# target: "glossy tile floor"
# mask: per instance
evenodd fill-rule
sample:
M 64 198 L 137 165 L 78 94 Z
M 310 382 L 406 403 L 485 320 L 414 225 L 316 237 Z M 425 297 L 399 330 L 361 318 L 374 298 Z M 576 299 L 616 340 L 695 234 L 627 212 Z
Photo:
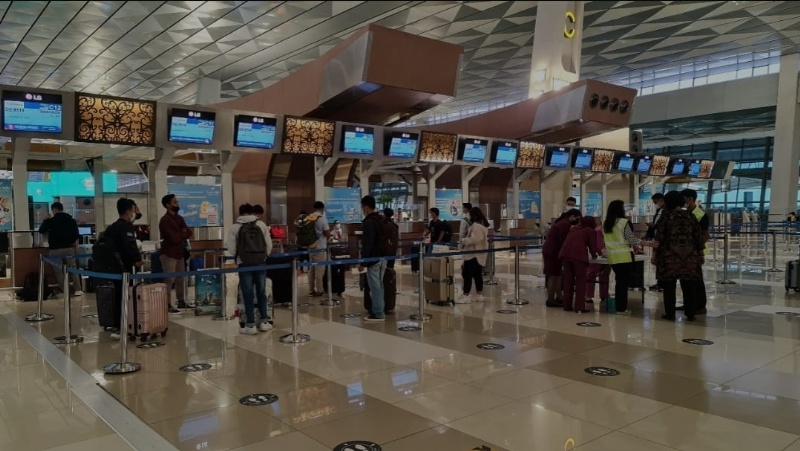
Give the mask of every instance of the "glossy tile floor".
M 129 360 L 143 364 L 142 372 L 124 376 L 104 376 L 102 366 L 119 358 L 119 343 L 98 330 L 95 318 L 80 318 L 95 311 L 91 294 L 72 307 L 85 343 L 57 349 L 42 339 L 64 334 L 60 300 L 46 301 L 44 310 L 56 314 L 56 320 L 27 326 L 19 319 L 36 308 L 34 303 L 2 302 L 8 322 L 0 325 L 0 449 L 104 449 L 127 441 L 133 449 L 236 450 L 286 449 L 298 451 L 325 451 L 345 441 L 362 440 L 379 443 L 383 450 L 579 450 L 584 451 L 699 450 L 800 450 L 800 295 L 784 293 L 782 274 L 764 272 L 766 262 L 752 262 L 748 270 L 729 269 L 741 283 L 731 288 L 715 285 L 720 267 L 709 262 L 706 275 L 710 312 L 695 323 L 661 321 L 658 293 L 630 292 L 633 315 L 579 314 L 544 308 L 538 255 L 523 259 L 521 293 L 532 304 L 514 308 L 504 302 L 513 295 L 512 258 L 498 256 L 498 285 L 486 287 L 487 302 L 451 307 L 426 307 L 433 320 L 420 324 L 407 319 L 417 309 L 416 278 L 405 265 L 399 269 L 398 310 L 382 324 L 368 324 L 342 314 L 363 314 L 355 276 L 349 276 L 344 305 L 334 308 L 322 307 L 302 296 L 300 314 L 300 332 L 311 335 L 310 343 L 294 346 L 277 342 L 290 326 L 290 311 L 276 309 L 276 330 L 256 336 L 239 336 L 237 321 L 217 321 L 188 314 L 173 318 L 164 346 L 145 350 L 129 345 Z M 84 403 L 39 353 L 76 364 L 69 377 L 86 376 L 101 386 L 112 407 L 133 414 L 146 430 L 154 431 L 167 444 L 150 448 L 137 444 L 143 433 L 92 406 L 104 400 L 94 395 Z M 239 398 L 258 393 L 274 393 L 278 401 L 264 406 L 242 406 Z M 178 369 L 188 363 L 209 363 L 211 369 L 188 374 Z M 478 349 L 480 343 L 500 344 L 503 349 Z M 419 326 L 420 331 L 400 332 L 401 326 Z M 598 322 L 598 327 L 579 327 L 578 322 Z M 709 340 L 704 346 L 683 341 L 693 339 Z M 785 252 L 780 265 L 797 251 Z M 613 369 L 589 373 L 590 367 Z

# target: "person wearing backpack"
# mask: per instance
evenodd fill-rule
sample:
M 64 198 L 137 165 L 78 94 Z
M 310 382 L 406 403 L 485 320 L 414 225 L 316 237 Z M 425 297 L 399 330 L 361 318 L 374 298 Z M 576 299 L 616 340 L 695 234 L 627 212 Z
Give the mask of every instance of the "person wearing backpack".
M 374 196 L 364 196 L 361 201 L 362 212 L 366 216 L 362 222 L 361 255 L 362 259 L 381 257 L 389 255 L 389 249 L 390 245 L 383 220 L 376 211 L 376 202 Z M 370 322 L 383 322 L 385 318 L 384 277 L 387 261 L 383 260 L 363 263 L 358 267 L 360 272 L 366 271 L 366 277 L 371 300 L 371 310 L 365 321 Z
M 239 215 L 226 240 L 226 246 L 228 254 L 236 258 L 236 262 L 239 268 L 264 265 L 267 257 L 271 252 L 272 245 L 267 228 L 254 214 L 251 204 L 244 204 L 239 207 Z M 246 318 L 245 326 L 240 329 L 240 333 L 246 335 L 256 335 L 260 331 L 265 332 L 272 329 L 267 308 L 266 283 L 266 271 L 261 271 L 239 272 L 239 285 L 241 289 Z M 255 320 L 255 302 L 257 298 L 260 317 L 260 323 L 256 329 Z
M 307 215 L 301 215 L 295 222 L 297 229 L 297 243 L 299 247 L 309 250 L 326 249 L 328 245 L 328 240 L 331 234 L 329 225 L 324 213 L 325 204 L 317 200 L 314 204 L 314 212 Z M 325 271 L 325 267 L 319 266 L 309 267 L 308 277 L 309 293 L 310 297 L 319 297 L 324 295 L 323 280 Z M 326 260 L 326 254 L 323 252 L 316 252 L 309 255 L 310 262 L 320 262 Z

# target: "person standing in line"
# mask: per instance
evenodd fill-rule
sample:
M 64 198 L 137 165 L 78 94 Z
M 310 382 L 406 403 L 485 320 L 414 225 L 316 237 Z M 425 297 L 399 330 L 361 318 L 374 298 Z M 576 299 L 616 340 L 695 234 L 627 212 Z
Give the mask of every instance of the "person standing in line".
M 475 284 L 476 294 L 474 300 L 480 302 L 484 301 L 483 292 L 483 268 L 486 264 L 487 257 L 486 253 L 481 253 L 477 254 L 469 254 L 464 256 L 465 260 L 462 267 L 463 287 L 463 296 L 454 302 L 461 304 L 468 304 L 474 299 L 470 296 L 473 280 Z M 472 207 L 470 211 L 470 225 L 465 237 L 461 238 L 460 244 L 464 251 L 482 251 L 488 249 L 488 221 L 480 209 L 476 207 Z
M 645 242 L 636 238 L 631 224 L 625 215 L 624 202 L 620 200 L 614 200 L 608 204 L 607 215 L 603 224 L 604 237 L 606 256 L 609 264 L 616 277 L 615 292 L 615 305 L 618 313 L 628 312 L 628 288 L 630 284 L 629 277 L 633 271 L 634 259 L 632 249 L 637 249 L 642 246 L 657 247 L 656 242 Z
M 167 273 L 176 272 L 184 272 L 186 268 L 185 262 L 186 242 L 194 235 L 182 216 L 178 214 L 180 207 L 178 198 L 173 194 L 168 194 L 162 198 L 162 206 L 167 210 L 159 222 L 159 230 L 161 238 L 160 259 L 163 271 Z M 178 308 L 186 308 L 186 286 L 184 277 L 177 278 L 165 278 L 164 282 L 168 288 L 169 313 L 178 315 L 181 311 L 172 304 L 172 288 L 174 282 Z
M 330 242 L 334 243 L 338 243 L 343 241 L 344 237 L 341 223 L 337 220 L 334 220 L 333 225 L 333 230 L 331 231 Z
M 651 200 L 656 207 L 656 211 L 652 223 L 648 223 L 648 228 L 645 237 L 645 239 L 649 241 L 654 239 L 655 235 L 655 231 L 659 222 L 663 217 L 665 200 L 664 199 L 664 195 L 660 193 L 656 193 L 652 195 Z M 662 291 L 658 283 L 656 283 L 648 288 L 652 291 Z
M 568 197 L 565 202 L 565 206 L 564 210 L 567 211 L 572 210 L 570 209 L 575 209 L 577 205 L 577 201 L 575 197 Z
M 429 239 L 429 243 L 427 247 L 429 253 L 431 253 L 434 245 L 449 245 L 451 237 L 450 229 L 448 224 L 440 219 L 440 210 L 434 207 L 429 209 L 430 221 L 427 232 L 425 233 L 425 237 Z
M 118 256 L 115 267 L 106 272 L 122 274 L 126 272 L 131 273 L 134 268 L 142 268 L 142 258 L 136 238 L 133 222 L 142 217 L 134 200 L 126 198 L 120 198 L 116 205 L 119 216 L 118 220 L 106 228 L 101 236 L 108 245 L 110 254 Z M 113 311 L 121 313 L 122 292 L 123 288 L 121 280 L 114 280 L 116 305 Z M 119 323 L 121 318 L 117 317 L 115 330 L 110 337 L 118 340 L 121 327 L 128 327 Z
M 388 250 L 390 256 L 396 256 L 399 248 L 399 227 L 393 219 L 394 215 L 394 212 L 392 208 L 386 208 L 383 210 L 384 222 L 384 229 L 389 245 Z M 387 268 L 395 268 L 395 259 L 387 260 Z
M 594 263 L 590 262 L 587 274 L 586 294 L 587 298 L 586 303 L 590 305 L 594 303 L 593 297 L 595 292 L 595 284 L 600 285 L 599 292 L 601 302 L 607 302 L 609 297 L 609 291 L 610 275 L 611 269 L 609 265 Z M 598 254 L 601 255 L 605 253 L 605 245 L 601 226 L 597 226 L 593 217 L 592 224 L 594 224 Z
M 543 262 L 543 271 L 546 277 L 547 298 L 546 303 L 546 307 L 561 307 L 563 290 L 562 279 L 562 263 L 559 257 L 560 252 L 564 242 L 572 227 L 576 225 L 580 222 L 582 215 L 580 211 L 576 209 L 571 209 L 560 216 L 553 224 L 550 228 L 546 236 L 542 250 Z
M 312 250 L 325 250 L 328 246 L 328 240 L 331 235 L 329 224 L 325 216 L 325 206 L 323 202 L 317 201 L 313 205 L 316 218 L 314 221 L 314 227 L 317 238 L 317 243 L 312 247 L 308 248 Z M 309 268 L 308 274 L 309 292 L 311 297 L 320 297 L 324 295 L 323 282 L 325 267 L 321 266 L 313 266 Z M 326 252 L 316 252 L 309 255 L 310 262 L 320 262 L 326 259 Z
M 585 307 L 587 275 L 589 264 L 587 254 L 591 254 L 592 259 L 596 259 L 599 251 L 596 240 L 595 221 L 593 217 L 583 217 L 579 225 L 570 230 L 559 253 L 563 268 L 563 282 L 564 300 L 563 307 L 565 311 L 575 311 L 581 313 L 588 313 L 592 311 Z
M 55 202 L 51 206 L 51 216 L 44 220 L 39 229 L 39 233 L 48 235 L 49 256 L 60 256 L 75 255 L 77 242 L 81 239 L 77 223 L 73 217 L 64 211 L 63 203 Z M 72 292 L 73 296 L 83 296 L 80 275 L 74 273 L 69 275 L 70 280 L 72 284 Z M 59 289 L 63 288 L 64 281 L 63 271 L 59 270 L 54 270 Z M 75 258 L 66 258 L 59 261 L 70 267 L 75 267 Z M 65 293 L 65 298 L 69 294 Z
M 470 220 L 472 207 L 472 203 L 462 203 L 462 211 L 463 215 L 459 227 L 459 240 L 461 240 L 467 236 L 468 230 L 471 224 Z
M 388 245 L 388 240 L 386 236 L 383 221 L 376 211 L 376 202 L 374 197 L 369 195 L 362 198 L 361 203 L 362 212 L 365 216 L 362 222 L 361 251 L 361 258 L 366 259 L 386 256 Z M 385 309 L 384 286 L 383 282 L 387 263 L 384 259 L 377 261 L 362 263 L 359 267 L 360 272 L 366 271 L 366 277 L 371 300 L 371 311 L 364 320 L 368 322 L 385 322 Z
M 708 216 L 704 210 L 697 204 L 698 193 L 692 189 L 684 189 L 681 193 L 684 199 L 687 211 L 693 215 L 700 225 L 704 247 L 703 256 L 709 255 L 709 250 L 707 244 L 710 237 L 710 221 Z M 703 277 L 702 269 L 700 272 L 700 280 L 694 286 L 697 291 L 695 297 L 695 314 L 702 315 L 707 314 L 707 296 L 705 283 Z
M 249 204 L 244 204 L 239 207 L 239 216 L 232 227 L 226 241 L 227 254 L 236 258 L 236 262 L 239 268 L 265 265 L 266 257 L 271 253 L 272 245 L 267 228 L 253 213 L 253 207 Z M 245 309 L 246 320 L 244 327 L 239 328 L 242 335 L 256 335 L 258 331 L 265 332 L 272 329 L 267 307 L 266 284 L 266 271 L 239 272 L 239 284 Z M 260 322 L 257 329 L 255 322 L 255 303 L 256 299 L 258 303 Z
M 684 307 L 687 321 L 695 321 L 696 296 L 698 292 L 697 285 L 702 276 L 702 265 L 704 261 L 703 250 L 705 246 L 700 225 L 691 213 L 682 209 L 685 201 L 681 193 L 675 191 L 671 191 L 665 195 L 665 208 L 663 220 L 659 222 L 656 230 L 655 237 L 659 245 L 654 254 L 653 261 L 656 266 L 656 277 L 663 289 L 663 296 L 665 312 L 661 318 L 670 321 L 676 321 L 676 286 L 679 279 L 684 295 Z

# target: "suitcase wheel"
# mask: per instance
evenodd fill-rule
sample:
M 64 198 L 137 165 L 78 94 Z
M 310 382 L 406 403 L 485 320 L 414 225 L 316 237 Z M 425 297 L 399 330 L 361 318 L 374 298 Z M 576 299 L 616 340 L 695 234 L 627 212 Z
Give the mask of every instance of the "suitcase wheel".
M 141 334 L 143 335 L 140 335 L 140 339 L 142 342 L 146 342 L 149 338 L 149 335 L 145 334 Z

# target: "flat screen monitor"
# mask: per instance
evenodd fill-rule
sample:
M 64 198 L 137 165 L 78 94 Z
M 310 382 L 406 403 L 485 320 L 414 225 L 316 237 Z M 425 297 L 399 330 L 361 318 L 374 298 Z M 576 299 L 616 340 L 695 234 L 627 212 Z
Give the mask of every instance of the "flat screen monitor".
M 590 170 L 592 166 L 593 154 L 593 149 L 583 148 L 578 148 L 573 152 L 572 161 L 572 165 L 575 170 Z
M 688 169 L 689 165 L 689 161 L 685 159 L 679 158 L 673 158 L 670 162 L 668 169 L 668 174 L 672 176 L 679 176 L 684 175 Z
M 498 165 L 514 167 L 518 157 L 518 144 L 513 141 L 494 141 L 490 161 Z
M 210 145 L 213 141 L 215 122 L 215 113 L 211 112 L 179 109 L 172 109 L 170 113 L 169 134 L 168 141 L 177 143 Z
M 370 156 L 374 155 L 374 128 L 360 125 L 348 125 L 346 124 L 342 126 L 342 145 L 341 149 L 343 153 L 351 155 Z
M 519 146 L 519 150 L 516 165 L 518 168 L 531 169 L 541 169 L 543 166 L 545 158 L 545 145 L 528 141 L 522 141 Z
M 274 149 L 275 145 L 277 120 L 275 118 L 245 115 L 236 115 L 235 121 L 234 146 L 266 149 Z
M 92 235 L 92 228 L 90 227 L 78 227 L 79 235 L 84 236 L 88 236 Z
M 593 160 L 591 168 L 591 172 L 602 173 L 607 173 L 611 172 L 612 167 L 614 160 L 615 153 L 613 150 L 599 149 L 595 149 L 593 155 Z
M 3 103 L 3 129 L 7 131 L 45 133 L 62 133 L 62 95 L 31 92 L 11 91 L 4 91 L 2 99 Z
M 460 138 L 458 145 L 458 160 L 468 163 L 479 163 L 481 164 L 485 162 L 488 145 L 488 140 L 475 138 Z
M 564 169 L 569 168 L 570 160 L 571 148 L 560 146 L 547 146 L 546 153 L 546 166 L 553 168 Z
M 392 158 L 404 158 L 413 159 L 415 156 L 417 147 L 419 140 L 419 134 L 405 132 L 393 131 L 389 137 L 385 147 L 385 155 Z
M 669 165 L 670 158 L 666 156 L 658 155 L 654 155 L 652 158 L 652 163 L 650 169 L 650 175 L 655 176 L 665 176 L 667 172 Z
M 635 164 L 636 160 L 635 155 L 625 152 L 619 152 L 615 157 L 613 165 L 614 170 L 621 172 L 628 173 L 633 172 L 635 168 Z M 649 172 L 649 166 L 648 169 Z
M 650 170 L 652 166 L 652 155 L 640 155 L 636 157 L 635 167 L 637 173 L 645 175 L 650 175 Z
M 697 178 L 710 179 L 714 169 L 715 163 L 713 160 L 701 160 L 701 166 L 700 171 Z
M 733 169 L 735 166 L 735 162 L 721 161 L 719 162 L 715 162 L 713 166 L 711 171 L 710 178 L 714 180 L 725 180 L 730 179 Z
M 699 177 L 700 172 L 701 168 L 702 162 L 701 160 L 692 160 L 688 162 L 687 176 L 692 177 Z

